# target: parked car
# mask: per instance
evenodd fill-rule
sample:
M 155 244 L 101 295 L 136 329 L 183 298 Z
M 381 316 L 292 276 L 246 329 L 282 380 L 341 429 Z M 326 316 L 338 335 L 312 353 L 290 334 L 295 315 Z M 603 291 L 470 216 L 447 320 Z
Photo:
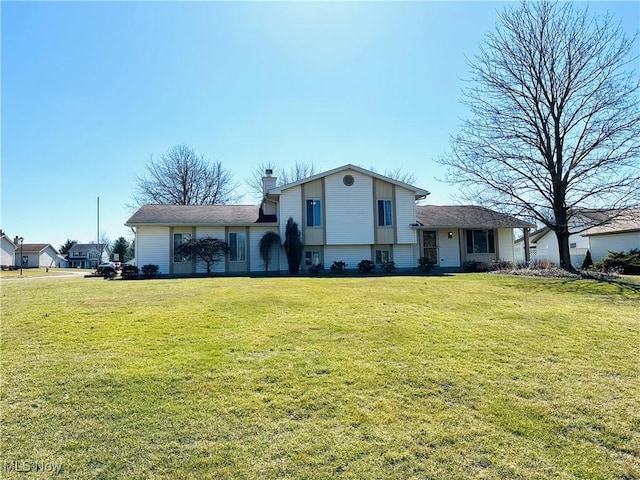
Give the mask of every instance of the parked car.
M 97 274 L 99 275 L 103 275 L 107 273 L 113 273 L 115 274 L 117 270 L 115 264 L 112 262 L 103 262 L 98 265 L 97 270 Z

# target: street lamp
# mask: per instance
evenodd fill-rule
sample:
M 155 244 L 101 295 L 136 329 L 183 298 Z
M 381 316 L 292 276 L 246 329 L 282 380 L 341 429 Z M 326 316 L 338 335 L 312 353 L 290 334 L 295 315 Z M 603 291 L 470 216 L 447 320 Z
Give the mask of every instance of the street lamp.
M 24 262 L 23 257 L 23 243 L 24 237 L 19 237 L 18 239 L 20 243 L 20 276 L 24 275 L 23 274 L 23 266 Z

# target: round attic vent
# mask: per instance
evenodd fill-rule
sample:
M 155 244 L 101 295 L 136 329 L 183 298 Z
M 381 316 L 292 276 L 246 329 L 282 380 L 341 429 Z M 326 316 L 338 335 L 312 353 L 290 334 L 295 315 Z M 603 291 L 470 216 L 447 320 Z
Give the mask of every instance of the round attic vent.
M 351 186 L 354 184 L 354 180 L 355 181 L 353 176 L 348 174 L 343 177 L 343 182 L 345 186 Z

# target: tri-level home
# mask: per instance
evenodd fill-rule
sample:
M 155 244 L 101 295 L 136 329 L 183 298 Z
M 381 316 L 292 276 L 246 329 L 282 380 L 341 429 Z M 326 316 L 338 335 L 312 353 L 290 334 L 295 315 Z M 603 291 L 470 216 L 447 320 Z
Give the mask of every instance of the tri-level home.
M 437 266 L 459 269 L 465 261 L 514 260 L 513 229 L 534 227 L 530 223 L 476 206 L 454 207 L 418 206 L 429 195 L 428 191 L 349 164 L 289 184 L 277 185 L 277 180 L 268 170 L 263 178 L 263 199 L 260 205 L 220 205 L 206 206 L 144 205 L 125 224 L 135 229 L 135 257 L 137 265 L 156 264 L 162 274 L 185 274 L 206 272 L 206 266 L 196 259 L 181 256 L 177 246 L 192 239 L 210 237 L 222 239 L 230 246 L 229 253 L 213 267 L 213 272 L 236 273 L 264 271 L 264 263 L 259 253 L 259 241 L 267 231 L 277 232 L 284 240 L 286 223 L 290 217 L 299 225 L 303 244 L 302 271 L 318 263 L 328 267 L 335 261 L 346 262 L 348 268 L 355 268 L 360 261 L 366 259 L 378 263 L 393 261 L 398 268 L 414 268 L 423 256 Z M 284 250 L 279 246 L 271 254 L 270 269 L 286 271 L 288 267 Z

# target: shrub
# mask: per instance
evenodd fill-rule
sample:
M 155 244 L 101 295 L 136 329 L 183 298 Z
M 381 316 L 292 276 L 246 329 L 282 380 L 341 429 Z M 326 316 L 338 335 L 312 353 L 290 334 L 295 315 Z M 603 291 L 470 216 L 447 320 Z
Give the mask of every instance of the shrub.
M 309 268 L 309 273 L 315 275 L 319 274 L 320 271 L 323 270 L 323 265 L 321 264 L 317 264 L 310 267 Z
M 124 265 L 122 268 L 121 277 L 125 280 L 133 280 L 137 279 L 139 274 L 139 268 L 133 265 Z
M 434 263 L 433 261 L 425 257 L 421 257 L 419 260 L 418 265 L 418 269 L 423 273 L 429 273 L 433 267 Z
M 625 274 L 632 274 L 636 275 L 640 274 L 640 249 L 634 249 L 626 253 L 624 252 L 609 252 L 609 255 L 593 265 L 596 270 L 607 272 L 616 271 Z
M 381 265 L 382 270 L 386 273 L 392 273 L 396 268 L 396 266 L 394 262 L 392 261 L 386 261 L 388 262 L 383 262 Z
M 142 267 L 142 274 L 144 278 L 152 278 L 156 276 L 158 274 L 159 270 L 159 265 L 147 264 Z
M 464 272 L 488 272 L 490 269 L 489 265 L 484 262 L 479 261 L 475 260 L 469 260 L 464 262 L 463 266 Z
M 492 271 L 499 271 L 512 270 L 517 267 L 516 266 L 513 262 L 502 260 L 495 260 L 491 262 L 490 269 Z
M 357 268 L 359 273 L 364 274 L 370 273 L 375 269 L 375 265 L 373 261 L 366 259 L 364 259 L 358 263 Z
M 345 262 L 341 261 L 334 261 L 329 270 L 333 273 L 339 273 L 341 274 L 346 272 L 346 268 L 347 264 Z
M 585 257 L 583 261 L 581 269 L 583 270 L 587 270 L 593 268 L 594 263 L 591 256 L 590 251 L 591 250 L 587 250 Z

